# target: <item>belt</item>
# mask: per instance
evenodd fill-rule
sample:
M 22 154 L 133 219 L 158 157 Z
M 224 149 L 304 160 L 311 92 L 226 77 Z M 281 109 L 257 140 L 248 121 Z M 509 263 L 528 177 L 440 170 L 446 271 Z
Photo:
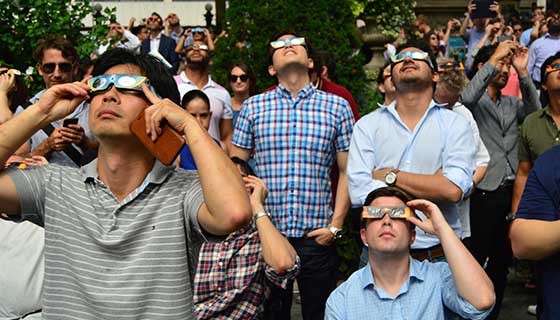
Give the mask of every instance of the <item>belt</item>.
M 410 251 L 410 255 L 414 258 L 420 261 L 422 261 L 428 259 L 428 261 L 431 261 L 436 258 L 445 257 L 443 249 L 440 244 L 432 247 L 424 249 L 411 249 Z

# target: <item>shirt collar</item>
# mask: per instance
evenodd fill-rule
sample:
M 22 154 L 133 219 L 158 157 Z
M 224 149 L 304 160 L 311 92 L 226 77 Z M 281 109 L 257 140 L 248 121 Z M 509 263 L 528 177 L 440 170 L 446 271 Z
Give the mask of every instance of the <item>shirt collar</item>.
M 378 104 L 379 107 L 388 111 L 392 113 L 396 113 L 396 100 L 395 100 L 388 105 L 386 105 L 379 103 Z M 442 108 L 446 108 L 447 106 L 447 104 L 441 104 L 437 103 L 432 99 L 426 112 L 435 107 Z
M 162 30 L 156 37 L 157 38 L 151 38 L 150 36 L 150 40 L 160 40 L 162 36 L 163 32 Z
M 312 83 L 310 81 L 310 83 L 303 87 L 298 93 L 297 98 L 298 100 L 307 97 L 311 95 L 317 91 L 314 87 Z M 289 91 L 288 91 L 286 87 L 279 83 L 275 90 L 278 96 L 283 97 L 289 96 L 290 98 L 293 94 Z
M 181 72 L 180 76 L 183 82 L 191 85 L 195 85 L 187 76 L 185 71 Z M 215 87 L 216 85 L 216 83 L 212 80 L 211 75 L 208 75 L 208 81 L 206 85 L 205 85 L 203 89 L 209 87 Z
M 167 166 L 163 165 L 160 161 L 156 159 L 153 166 L 151 170 L 147 175 L 142 185 L 146 185 L 150 183 L 159 184 L 163 183 L 166 178 L 174 171 L 174 166 Z M 94 180 L 98 179 L 98 159 L 95 159 L 88 164 L 80 168 L 82 179 L 86 182 L 89 180 Z
M 408 279 L 414 278 L 420 281 L 425 281 L 427 268 L 421 268 L 422 263 L 410 257 L 409 260 L 409 274 Z M 368 265 L 360 270 L 360 279 L 363 290 L 370 285 L 374 287 L 375 285 L 373 277 L 373 273 L 371 270 L 371 266 L 368 261 Z
M 539 113 L 539 117 L 543 117 L 543 116 L 547 115 L 551 117 L 552 116 L 550 112 L 549 106 L 544 107 L 543 109 L 539 110 L 540 114 Z

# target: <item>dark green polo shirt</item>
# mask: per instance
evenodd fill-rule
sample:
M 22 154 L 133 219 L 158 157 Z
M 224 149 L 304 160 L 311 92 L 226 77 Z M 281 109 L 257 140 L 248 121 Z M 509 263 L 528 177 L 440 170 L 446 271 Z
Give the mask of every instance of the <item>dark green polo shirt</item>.
M 557 145 L 560 145 L 560 130 L 556 125 L 551 115 L 549 107 L 547 107 L 532 113 L 526 117 L 521 127 L 520 134 L 520 140 L 518 146 L 518 153 L 519 161 L 529 162 L 533 165 L 538 157 L 547 150 Z

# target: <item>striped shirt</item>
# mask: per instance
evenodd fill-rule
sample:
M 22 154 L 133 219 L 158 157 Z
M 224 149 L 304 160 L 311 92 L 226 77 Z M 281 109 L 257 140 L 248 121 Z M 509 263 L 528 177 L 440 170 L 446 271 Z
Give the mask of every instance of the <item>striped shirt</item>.
M 271 212 L 274 224 L 286 237 L 303 237 L 307 232 L 317 228 L 326 227 L 330 222 L 333 213 L 331 205 L 332 200 L 331 191 L 330 170 L 335 160 L 336 153 L 347 151 L 350 145 L 354 117 L 347 101 L 335 95 L 317 90 L 309 83 L 295 97 L 282 85 L 268 92 L 251 97 L 245 101 L 236 124 L 232 144 L 245 149 L 255 149 L 254 157 L 256 164 L 256 173 L 269 188 L 269 196 L 267 200 L 267 211 Z
M 140 187 L 119 202 L 104 183 L 97 178 L 97 160 L 80 169 L 51 165 L 23 170 L 6 170 L 16 185 L 23 216 L 38 215 L 45 220 L 45 274 L 43 304 L 43 318 L 49 319 L 193 319 L 192 278 L 190 271 L 194 272 L 199 247 L 203 238 L 197 220 L 197 213 L 203 201 L 203 197 L 197 172 L 176 171 L 157 162 Z

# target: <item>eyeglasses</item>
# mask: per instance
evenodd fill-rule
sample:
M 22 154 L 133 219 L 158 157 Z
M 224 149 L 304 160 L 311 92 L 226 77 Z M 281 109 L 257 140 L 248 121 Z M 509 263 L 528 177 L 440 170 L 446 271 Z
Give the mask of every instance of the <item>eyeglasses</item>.
M 550 65 L 547 65 L 545 70 L 547 75 L 551 73 L 556 71 L 560 71 L 560 64 L 554 64 Z
M 438 64 L 438 71 L 441 72 L 452 70 L 464 70 L 464 64 L 463 66 L 462 62 L 454 61 L 451 61 L 447 62 Z
M 520 28 L 513 28 L 513 31 L 516 32 L 520 32 L 524 29 Z
M 409 51 L 407 52 L 401 52 L 391 57 L 391 61 L 395 64 L 399 63 L 403 61 L 408 57 L 409 57 L 413 60 L 417 60 L 426 62 L 431 68 L 433 70 L 435 69 L 433 65 L 429 55 L 427 52 L 415 51 Z
M 46 63 L 41 65 L 41 67 L 42 71 L 48 74 L 53 73 L 57 65 L 60 71 L 60 72 L 67 73 L 72 71 L 73 64 L 69 63 Z
M 190 46 L 189 46 L 185 49 L 188 51 L 195 49 L 200 50 L 207 51 L 209 50 L 207 45 L 192 45 Z
M 306 42 L 304 37 L 293 37 L 293 38 L 278 40 L 270 42 L 270 46 L 274 49 L 277 49 L 285 47 L 289 45 L 293 46 L 297 46 L 300 45 L 304 46 Z
M 196 28 L 191 29 L 191 33 L 204 33 L 204 29 L 200 27 L 196 27 Z
M 20 76 L 25 75 L 22 72 L 16 69 L 3 69 L 5 70 L 0 70 L 0 75 L 3 74 L 11 74 L 16 76 Z
M 240 82 L 246 82 L 248 80 L 248 76 L 246 74 L 240 75 L 235 75 L 231 74 L 230 77 L 230 81 L 233 82 L 237 82 L 238 79 L 242 81 Z
M 149 86 L 150 85 L 149 81 L 146 77 L 142 76 L 126 74 L 109 74 L 105 75 L 100 75 L 92 78 L 86 83 L 90 86 L 92 95 L 100 93 L 108 89 L 113 85 L 120 90 L 129 91 L 133 91 L 143 93 L 142 89 L 141 84 L 144 83 Z
M 362 212 L 361 219 L 379 219 L 383 218 L 387 214 L 390 218 L 397 219 L 404 219 L 410 217 L 416 216 L 414 212 L 410 207 L 406 206 L 388 206 L 384 207 L 374 206 L 364 206 Z
M 150 17 L 148 19 L 147 17 L 147 22 L 150 22 L 155 21 L 160 22 L 161 20 L 160 18 L 156 17 L 157 18 Z

